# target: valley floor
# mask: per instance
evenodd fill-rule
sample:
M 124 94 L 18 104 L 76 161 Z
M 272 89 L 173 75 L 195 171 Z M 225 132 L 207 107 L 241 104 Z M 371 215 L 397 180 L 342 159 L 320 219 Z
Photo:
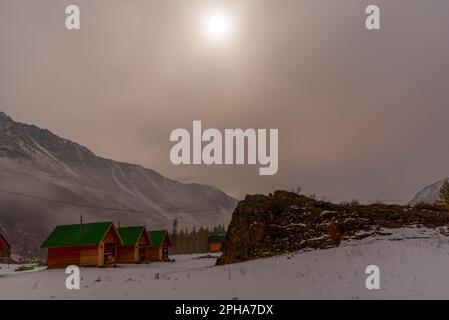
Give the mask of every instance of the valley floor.
M 346 242 L 336 248 L 314 251 L 303 252 L 224 266 L 213 266 L 216 258 L 198 258 L 205 255 L 185 255 L 175 256 L 176 262 L 138 265 L 122 265 L 116 268 L 81 268 L 81 289 L 68 291 L 65 286 L 66 275 L 63 269 L 16 273 L 9 271 L 2 265 L 0 271 L 0 299 L 337 299 L 431 299 L 449 299 L 449 237 L 445 236 L 437 230 L 408 228 L 408 229 L 387 230 L 391 235 L 370 237 L 363 240 Z M 380 267 L 380 290 L 367 290 L 365 286 L 366 277 L 365 268 L 374 264 Z

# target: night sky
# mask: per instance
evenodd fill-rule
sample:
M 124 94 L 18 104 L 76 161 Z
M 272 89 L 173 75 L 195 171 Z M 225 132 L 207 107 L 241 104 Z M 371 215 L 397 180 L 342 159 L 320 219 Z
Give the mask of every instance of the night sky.
M 247 193 L 264 193 L 301 186 L 304 192 L 339 200 L 361 199 L 406 202 L 424 186 L 449 176 L 449 21 L 446 16 L 449 11 L 449 0 L 338 0 L 228 0 L 224 1 L 170 0 L 97 0 L 93 1 L 29 0 L 0 0 L 0 109 L 17 121 L 32 123 L 86 146 L 98 155 L 120 161 L 138 163 L 179 181 L 211 184 L 238 198 Z M 192 120 L 201 120 L 205 128 L 248 128 L 279 129 L 279 172 L 273 176 L 258 176 L 258 166 L 174 166 L 169 159 L 171 130 L 182 127 L 192 131 Z M 232 30 L 223 39 L 204 34 L 204 20 L 210 9 L 225 13 Z M 381 31 L 368 31 L 365 27 L 365 7 L 375 3 L 381 8 Z M 81 10 L 81 31 L 65 30 L 65 6 L 77 4 Z

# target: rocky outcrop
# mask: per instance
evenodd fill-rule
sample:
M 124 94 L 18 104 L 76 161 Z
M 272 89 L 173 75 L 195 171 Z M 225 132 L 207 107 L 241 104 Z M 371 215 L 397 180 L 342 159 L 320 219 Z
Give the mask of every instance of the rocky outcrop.
M 358 203 L 336 204 L 324 201 L 318 201 L 302 195 L 284 191 L 277 191 L 267 196 L 263 195 L 249 195 L 239 203 L 234 212 L 222 248 L 222 256 L 218 259 L 217 264 L 226 264 L 233 263 L 291 252 L 306 248 L 322 249 L 339 245 L 341 240 L 360 239 L 381 232 L 381 228 L 397 228 L 414 225 L 434 228 L 449 225 L 449 212 L 445 210 L 435 210 L 428 208 L 380 204 L 362 205 Z

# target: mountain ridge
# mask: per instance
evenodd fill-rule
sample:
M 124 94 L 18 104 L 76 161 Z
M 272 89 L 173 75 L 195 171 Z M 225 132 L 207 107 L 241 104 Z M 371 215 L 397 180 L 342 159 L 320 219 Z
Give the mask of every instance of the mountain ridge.
M 141 165 L 122 162 L 96 156 L 94 152 L 75 142 L 58 136 L 47 129 L 40 128 L 34 125 L 17 122 L 3 112 L 0 112 L 0 188 L 37 197 L 61 200 L 93 207 L 104 207 L 121 209 L 125 212 L 108 212 L 108 210 L 87 208 L 48 202 L 0 193 L 0 230 L 7 234 L 11 240 L 14 252 L 30 257 L 55 224 L 68 223 L 77 223 L 82 212 L 86 221 L 108 220 L 121 221 L 122 225 L 147 224 L 151 228 L 168 228 L 176 217 L 180 226 L 211 226 L 219 224 L 227 224 L 237 201 L 220 190 L 212 186 L 195 183 L 182 183 L 165 177 L 153 169 L 147 169 Z M 31 243 L 27 243 L 26 239 L 31 239 Z
M 445 178 L 426 186 L 417 193 L 410 202 L 411 206 L 412 205 L 419 203 L 433 203 L 439 200 L 440 200 L 440 191 L 442 186 L 445 181 L 449 182 L 449 178 Z

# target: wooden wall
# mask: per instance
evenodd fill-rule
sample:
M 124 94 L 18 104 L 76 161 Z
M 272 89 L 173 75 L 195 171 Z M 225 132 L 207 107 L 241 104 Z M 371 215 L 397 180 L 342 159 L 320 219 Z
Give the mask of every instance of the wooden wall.
M 100 245 L 98 247 L 98 262 L 97 266 L 104 266 L 104 243 L 100 243 Z
M 112 228 L 113 227 L 111 227 L 103 239 L 103 242 L 106 243 L 117 243 L 119 242 L 117 238 L 116 239 L 115 234 Z
M 151 245 L 151 243 L 147 235 L 147 231 L 145 230 L 144 230 L 139 239 L 138 244 L 136 250 L 136 256 L 139 262 L 140 261 L 150 261 L 148 253 Z M 143 256 L 141 259 L 140 252 L 146 252 L 141 256 Z
M 148 260 L 151 261 L 162 261 L 162 248 L 161 246 L 157 247 L 152 246 L 148 248 Z
M 85 267 L 91 267 L 102 266 L 98 263 L 102 260 L 99 259 L 99 253 L 100 251 L 98 246 L 79 246 L 75 247 L 63 247 L 49 248 L 48 251 L 47 264 L 48 268 L 64 268 L 69 265 L 73 265 Z
M 1 249 L 0 252 L 0 258 L 10 258 L 11 254 L 10 250 L 8 249 L 10 248 L 3 248 L 5 249 Z
M 137 257 L 139 262 L 149 261 L 148 254 L 148 249 L 149 245 L 147 244 L 139 244 L 137 247 Z
M 209 252 L 220 252 L 221 248 L 221 243 L 219 242 L 212 242 L 214 243 L 209 243 Z
M 148 239 L 149 238 L 147 238 L 142 234 L 140 238 L 139 239 L 138 244 L 145 245 L 151 245 L 151 244 Z
M 110 251 L 111 251 L 114 260 L 114 264 L 118 262 L 118 257 L 120 240 L 116 231 L 114 227 L 112 225 L 101 242 L 99 248 L 99 266 L 103 266 L 108 263 L 106 262 L 104 258 L 105 252 Z M 112 246 L 113 244 L 113 248 L 108 248 Z
M 48 253 L 47 264 L 48 268 L 64 268 L 70 265 L 75 265 L 80 266 L 80 247 L 57 247 L 55 248 L 49 248 Z
M 137 246 L 122 246 L 124 247 L 119 247 L 118 257 L 118 261 L 122 263 L 129 263 L 138 262 L 139 260 L 138 255 L 138 251 Z
M 3 239 L 1 235 L 0 238 L 0 257 L 10 257 L 10 250 L 8 245 Z
M 93 246 L 89 247 L 83 247 L 80 251 L 80 266 L 98 266 L 99 260 L 99 247 L 97 246 Z

